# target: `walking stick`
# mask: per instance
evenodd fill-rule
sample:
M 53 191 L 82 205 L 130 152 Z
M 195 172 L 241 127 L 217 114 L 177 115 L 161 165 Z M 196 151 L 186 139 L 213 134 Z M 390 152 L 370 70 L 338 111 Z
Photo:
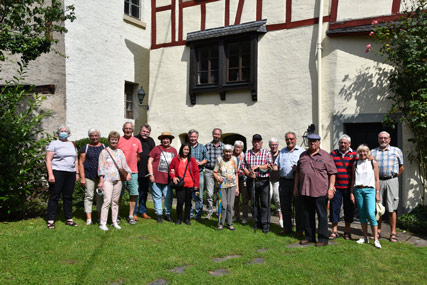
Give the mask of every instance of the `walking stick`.
M 256 178 L 253 178 L 252 181 L 251 198 L 251 202 L 252 214 L 254 222 L 254 233 L 256 233 L 257 229 L 257 215 L 255 198 Z
M 218 224 L 220 225 L 222 213 L 222 194 L 221 192 L 222 184 L 221 182 L 219 189 L 218 193 L 217 191 L 218 207 Z

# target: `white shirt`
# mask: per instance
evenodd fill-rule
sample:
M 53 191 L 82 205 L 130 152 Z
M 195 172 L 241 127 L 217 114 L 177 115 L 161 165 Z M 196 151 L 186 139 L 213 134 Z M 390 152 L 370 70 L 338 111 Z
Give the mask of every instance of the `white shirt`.
M 375 176 L 373 166 L 371 161 L 367 159 L 365 160 L 359 160 L 355 162 L 356 166 L 355 173 L 355 186 L 362 186 L 375 188 Z

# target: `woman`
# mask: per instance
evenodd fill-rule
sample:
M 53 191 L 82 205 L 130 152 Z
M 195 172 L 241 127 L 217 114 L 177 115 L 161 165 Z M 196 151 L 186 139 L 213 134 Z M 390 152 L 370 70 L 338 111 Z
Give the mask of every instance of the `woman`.
M 367 160 L 370 155 L 370 150 L 366 145 L 362 144 L 357 149 L 358 161 L 353 164 L 353 178 L 354 176 L 350 197 L 353 203 L 357 202 L 360 214 L 360 220 L 364 237 L 359 239 L 357 242 L 358 244 L 369 243 L 369 240 L 367 234 L 367 218 L 370 221 L 372 233 L 374 237 L 374 245 L 377 249 L 382 247 L 378 239 L 377 222 L 375 212 L 376 201 L 380 201 L 379 188 L 379 171 L 377 162 L 374 160 Z
M 112 204 L 112 219 L 113 225 L 117 230 L 122 228 L 117 224 L 117 220 L 122 183 L 119 172 L 117 167 L 123 168 L 128 172 L 126 180 L 129 181 L 131 178 L 131 171 L 127 164 L 125 156 L 122 150 L 118 149 L 117 146 L 121 135 L 117 132 L 113 131 L 108 135 L 109 147 L 102 150 L 99 156 L 99 166 L 98 170 L 99 180 L 98 188 L 102 190 L 104 194 L 104 198 L 101 213 L 101 219 L 99 225 L 100 230 L 108 231 L 107 222 L 110 204 Z
M 244 143 L 238 139 L 234 144 L 233 157 L 235 157 L 237 163 L 239 187 L 239 192 L 241 193 L 236 194 L 234 206 L 234 217 L 235 217 L 234 221 L 240 221 L 240 196 L 242 196 L 242 223 L 243 225 L 247 224 L 249 208 L 248 203 L 249 205 L 249 199 L 245 184 L 246 178 L 244 171 L 240 169 L 245 156 L 243 151 L 244 147 Z
M 185 201 L 185 217 L 184 224 L 191 225 L 190 221 L 190 217 L 192 197 L 192 192 L 199 190 L 199 171 L 196 159 L 191 156 L 191 148 L 189 143 L 184 143 L 180 148 L 179 152 L 179 156 L 173 158 L 170 165 L 169 170 L 169 174 L 174 184 L 179 184 L 180 178 L 184 178 L 184 188 L 176 188 L 177 205 L 176 209 L 177 213 L 177 219 L 176 224 L 178 225 L 182 223 L 183 205 Z
M 228 144 L 223 147 L 223 157 L 218 157 L 214 168 L 213 173 L 214 178 L 220 186 L 220 191 L 222 196 L 221 217 L 218 226 L 217 230 L 222 230 L 226 221 L 227 224 L 227 229 L 234 231 L 235 229 L 232 222 L 234 203 L 235 198 L 239 193 L 239 184 L 238 175 L 236 175 L 238 171 L 236 158 L 232 157 L 233 149 L 231 145 Z
M 86 224 L 91 226 L 92 222 L 92 208 L 94 195 L 96 195 L 96 207 L 99 221 L 103 199 L 102 195 L 95 194 L 95 188 L 99 183 L 98 170 L 98 166 L 99 156 L 101 152 L 105 147 L 105 145 L 99 142 L 100 134 L 100 130 L 92 128 L 88 130 L 88 135 L 90 139 L 89 144 L 82 146 L 80 153 L 79 165 L 80 181 L 81 185 L 86 188 L 85 189 L 84 207 L 87 218 Z
M 47 148 L 46 157 L 46 165 L 48 173 L 49 190 L 48 213 L 47 229 L 55 229 L 55 225 L 54 223 L 57 210 L 57 206 L 60 196 L 62 195 L 65 220 L 66 218 L 65 224 L 69 226 L 77 226 L 72 217 L 72 198 L 75 182 L 79 176 L 79 172 L 75 172 L 78 168 L 77 151 L 73 142 L 67 140 L 70 135 L 70 129 L 66 126 L 61 126 L 57 131 L 58 139 L 49 143 Z

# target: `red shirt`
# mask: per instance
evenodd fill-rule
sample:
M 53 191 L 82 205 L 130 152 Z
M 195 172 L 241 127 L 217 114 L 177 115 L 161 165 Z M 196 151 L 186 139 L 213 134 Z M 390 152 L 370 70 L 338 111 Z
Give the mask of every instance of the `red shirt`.
M 185 181 L 184 187 L 195 187 L 199 188 L 199 180 L 200 178 L 199 173 L 199 169 L 195 158 L 191 156 L 190 161 L 190 162 L 187 169 L 187 173 L 185 177 L 184 178 L 184 183 Z M 188 160 L 184 162 L 180 159 L 180 156 L 176 156 L 172 161 L 169 168 L 169 174 L 172 180 L 175 176 L 183 177 L 184 171 Z M 191 179 L 192 185 L 193 186 L 188 186 L 186 185 L 190 185 L 190 183 L 187 184 L 188 179 Z M 175 170 L 173 174 L 171 170 Z
M 153 158 L 153 164 L 152 162 L 153 170 L 153 175 L 156 183 L 163 184 L 168 184 L 168 174 L 169 166 L 173 158 L 177 156 L 177 152 L 175 148 L 171 147 L 166 149 L 162 146 L 155 146 L 152 150 L 148 156 Z
M 137 160 L 138 155 L 142 152 L 142 147 L 141 143 L 138 139 L 134 137 L 130 137 L 129 139 L 124 138 L 126 137 L 121 137 L 118 143 L 118 149 L 121 149 L 125 155 L 127 163 L 133 174 L 134 173 L 138 173 Z

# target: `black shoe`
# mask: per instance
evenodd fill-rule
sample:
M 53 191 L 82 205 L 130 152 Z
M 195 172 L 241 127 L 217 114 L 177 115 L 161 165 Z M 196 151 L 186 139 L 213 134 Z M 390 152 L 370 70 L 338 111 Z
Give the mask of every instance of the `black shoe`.
M 158 223 L 162 223 L 163 221 L 162 215 L 157 215 L 157 221 Z
M 165 215 L 164 220 L 169 222 L 173 222 L 173 220 L 170 215 Z
M 185 219 L 184 223 L 188 225 L 192 225 L 191 224 L 190 220 L 186 219 Z
M 201 217 L 197 217 L 195 218 L 196 222 L 200 222 L 199 223 L 203 220 L 202 219 Z
M 182 224 L 182 220 L 178 219 L 175 224 L 178 225 Z

